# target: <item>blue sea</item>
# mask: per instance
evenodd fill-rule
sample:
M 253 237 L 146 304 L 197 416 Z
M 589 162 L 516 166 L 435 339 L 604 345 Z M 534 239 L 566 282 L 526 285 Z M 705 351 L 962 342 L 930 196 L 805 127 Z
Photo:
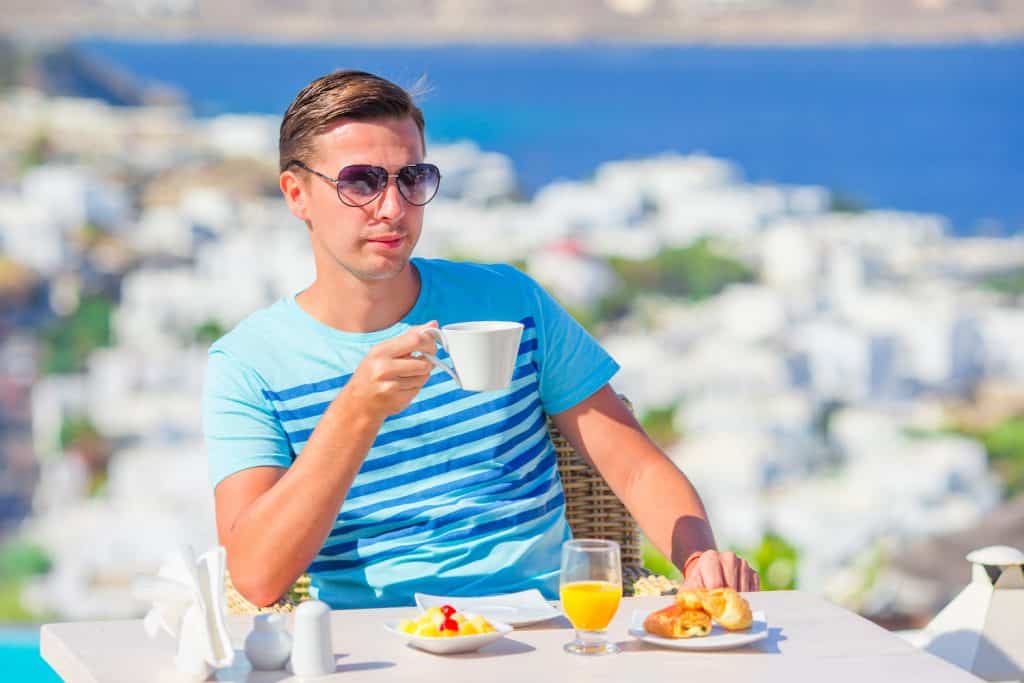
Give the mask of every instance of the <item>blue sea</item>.
M 566 46 L 344 46 L 126 42 L 90 39 L 79 46 L 144 78 L 174 85 L 187 94 L 197 116 L 251 112 L 281 114 L 299 89 L 315 77 L 341 67 L 374 71 L 407 86 L 425 75 L 433 90 L 420 101 L 428 120 L 428 138 L 437 141 L 468 139 L 513 158 L 525 195 L 558 178 L 586 179 L 601 162 L 675 152 L 703 152 L 734 161 L 751 181 L 822 185 L 868 206 L 938 213 L 948 217 L 958 235 L 1024 233 L 1024 43 L 924 46 L 700 47 L 585 44 Z

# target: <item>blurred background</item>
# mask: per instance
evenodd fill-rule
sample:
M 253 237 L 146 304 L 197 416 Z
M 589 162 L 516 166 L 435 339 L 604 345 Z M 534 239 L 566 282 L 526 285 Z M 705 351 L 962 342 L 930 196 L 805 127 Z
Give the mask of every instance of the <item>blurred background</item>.
M 612 384 L 631 399 L 645 426 L 702 492 L 721 547 L 746 553 L 769 588 L 811 590 L 896 631 L 919 629 L 968 582 L 967 550 L 991 544 L 1024 545 L 1024 3 L 1001 0 L 681 0 L 240 2 L 223 5 L 205 0 L 100 0 L 76 3 L 12 0 L 0 16 L 0 655 L 13 680 L 50 680 L 33 625 L 43 621 L 137 617 L 145 607 L 129 596 L 132 577 L 154 571 L 172 544 L 214 545 L 213 511 L 198 417 L 206 346 L 248 314 L 310 283 L 313 268 L 304 227 L 286 211 L 277 189 L 277 128 L 284 109 L 307 81 L 338 68 L 362 68 L 423 90 L 430 157 L 444 172 L 441 194 L 428 209 L 419 255 L 515 264 L 540 280 L 624 366 Z M 649 567 L 675 572 L 652 548 Z

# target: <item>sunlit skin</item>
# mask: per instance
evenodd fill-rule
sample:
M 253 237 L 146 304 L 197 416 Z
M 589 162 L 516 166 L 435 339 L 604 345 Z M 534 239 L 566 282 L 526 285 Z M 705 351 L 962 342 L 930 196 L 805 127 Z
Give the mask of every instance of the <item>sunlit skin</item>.
M 351 207 L 340 202 L 334 185 L 301 169 L 294 167 L 281 173 L 280 186 L 290 210 L 308 226 L 316 269 L 316 278 L 313 284 L 298 296 L 297 301 L 304 310 L 328 325 L 351 332 L 366 332 L 387 327 L 411 308 L 418 294 L 419 285 L 418 274 L 408 263 L 422 230 L 424 207 L 412 205 L 401 196 L 392 178 L 382 194 L 365 206 Z M 302 160 L 312 168 L 333 178 L 345 165 L 370 164 L 384 167 L 392 174 L 404 166 L 423 161 L 424 151 L 420 133 L 411 117 L 365 121 L 342 120 L 315 140 L 315 158 Z

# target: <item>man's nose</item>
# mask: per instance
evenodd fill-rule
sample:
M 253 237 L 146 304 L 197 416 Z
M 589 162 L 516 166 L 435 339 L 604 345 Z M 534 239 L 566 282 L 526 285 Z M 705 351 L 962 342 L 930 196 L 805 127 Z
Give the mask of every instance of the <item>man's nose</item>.
M 399 192 L 397 185 L 397 179 L 388 177 L 388 181 L 381 195 L 376 202 L 377 206 L 376 217 L 381 220 L 395 221 L 405 214 L 406 206 L 406 202 Z

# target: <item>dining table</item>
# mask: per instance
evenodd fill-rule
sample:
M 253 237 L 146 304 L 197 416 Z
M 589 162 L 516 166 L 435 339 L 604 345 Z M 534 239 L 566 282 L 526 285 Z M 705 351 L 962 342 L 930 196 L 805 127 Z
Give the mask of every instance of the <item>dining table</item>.
M 253 616 L 227 616 L 227 625 L 236 654 L 233 666 L 212 673 L 211 680 L 263 683 L 304 680 L 319 683 L 354 681 L 415 681 L 419 683 L 496 682 L 523 683 L 600 681 L 693 683 L 772 682 L 880 683 L 884 682 L 975 683 L 981 679 L 933 655 L 851 611 L 812 593 L 797 591 L 744 593 L 754 611 L 763 612 L 767 633 L 761 640 L 733 650 L 697 651 L 666 648 L 643 641 L 629 632 L 634 612 L 645 614 L 671 604 L 672 596 L 624 598 L 606 633 L 621 651 L 601 656 L 583 656 L 566 653 L 562 647 L 574 637 L 573 627 L 563 615 L 520 628 L 475 652 L 449 655 L 434 654 L 410 647 L 402 638 L 386 629 L 386 624 L 417 616 L 417 607 L 335 610 L 330 613 L 331 640 L 335 658 L 335 673 L 313 679 L 299 679 L 284 671 L 254 671 L 243 654 L 244 640 L 253 627 Z M 168 683 L 187 680 L 173 668 L 176 641 L 164 633 L 150 639 L 139 619 L 56 623 L 41 626 L 40 655 L 64 680 L 76 683 Z

